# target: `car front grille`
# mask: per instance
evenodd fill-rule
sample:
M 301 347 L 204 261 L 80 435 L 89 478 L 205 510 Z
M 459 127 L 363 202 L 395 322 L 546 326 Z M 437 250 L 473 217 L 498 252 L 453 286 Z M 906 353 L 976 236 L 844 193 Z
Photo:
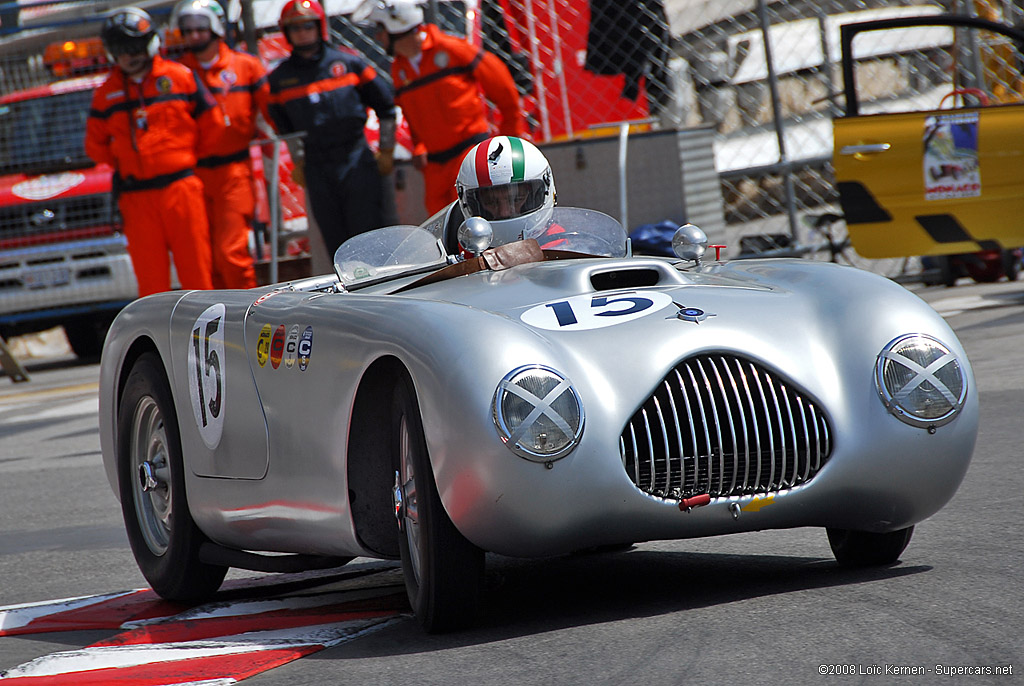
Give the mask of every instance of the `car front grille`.
M 756 362 L 726 354 L 707 354 L 686 359 L 674 368 L 630 420 L 620 436 L 620 453 L 625 470 L 638 489 L 653 496 L 680 500 L 705 493 L 715 497 L 779 492 L 811 480 L 829 458 L 832 446 L 831 430 L 823 412 L 801 392 Z
M 12 247 L 16 247 L 20 241 L 28 244 L 47 241 L 50 236 L 61 235 L 60 240 L 77 237 L 77 233 L 102 227 L 105 233 L 111 233 L 111 195 L 105 193 L 67 198 L 58 198 L 45 201 L 0 207 L 0 240 Z

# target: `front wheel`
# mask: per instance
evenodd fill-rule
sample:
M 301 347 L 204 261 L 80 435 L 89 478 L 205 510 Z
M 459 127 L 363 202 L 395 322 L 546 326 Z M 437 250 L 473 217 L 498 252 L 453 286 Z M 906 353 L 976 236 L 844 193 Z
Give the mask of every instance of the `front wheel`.
M 155 592 L 165 599 L 183 601 L 200 600 L 213 594 L 220 587 L 228 567 L 203 563 L 199 558 L 199 546 L 208 539 L 198 530 L 190 514 L 185 492 L 184 471 L 179 430 L 169 384 L 159 357 L 154 353 L 144 353 L 135 363 L 128 377 L 118 411 L 118 478 L 122 512 L 130 544 L 139 568 Z
M 459 629 L 471 624 L 476 619 L 484 569 L 484 553 L 461 535 L 450 519 L 439 497 L 428 454 L 419 411 L 412 386 L 408 379 L 401 379 L 397 385 L 392 405 L 392 451 L 395 476 L 394 498 L 400 534 L 399 542 L 406 587 L 410 603 L 418 619 L 427 631 L 433 633 Z
M 909 543 L 914 527 L 906 528 L 887 533 L 877 533 L 831 528 L 826 529 L 830 546 L 839 565 L 845 567 L 858 567 L 891 565 L 896 562 Z

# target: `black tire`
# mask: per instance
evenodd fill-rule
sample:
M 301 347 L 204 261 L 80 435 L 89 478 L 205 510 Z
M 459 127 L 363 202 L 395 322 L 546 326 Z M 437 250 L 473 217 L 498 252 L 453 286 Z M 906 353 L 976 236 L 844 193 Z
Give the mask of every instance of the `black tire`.
M 144 353 L 135 363 L 129 375 L 121 398 L 118 416 L 118 477 L 122 512 L 130 544 L 139 568 L 155 592 L 167 600 L 192 601 L 205 599 L 217 591 L 227 571 L 227 567 L 202 563 L 199 558 L 199 545 L 208 540 L 199 530 L 191 517 L 186 496 L 179 429 L 169 384 L 159 357 L 154 353 Z M 153 478 L 145 484 L 144 471 Z
M 910 541 L 914 527 L 907 528 L 887 533 L 875 533 L 832 528 L 826 529 L 830 546 L 836 559 L 840 566 L 849 567 L 885 566 L 897 562 Z
M 71 349 L 80 360 L 95 360 L 100 358 L 105 337 L 109 326 L 109 322 L 85 319 L 67 323 L 63 327 Z
M 1013 250 L 1006 250 L 1001 254 L 1002 270 L 1008 281 L 1017 281 L 1022 269 L 1022 265 L 1021 261 Z
M 936 260 L 939 272 L 939 283 L 947 287 L 954 287 L 959 276 L 957 267 L 950 256 L 938 256 Z
M 439 497 L 430 462 L 414 391 L 408 379 L 403 377 L 396 386 L 392 407 L 392 462 L 397 475 L 396 492 L 401 494 L 402 505 L 399 509 L 399 544 L 407 592 L 410 603 L 419 621 L 428 632 L 437 633 L 459 629 L 471 625 L 477 618 L 484 568 L 484 553 L 461 535 L 450 519 Z

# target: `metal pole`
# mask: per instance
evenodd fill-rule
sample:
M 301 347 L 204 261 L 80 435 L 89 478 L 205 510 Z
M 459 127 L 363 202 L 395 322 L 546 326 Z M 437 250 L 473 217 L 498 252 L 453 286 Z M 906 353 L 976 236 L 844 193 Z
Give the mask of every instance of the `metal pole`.
M 784 177 L 787 211 L 790 227 L 790 232 L 794 241 L 798 239 L 794 191 L 792 176 L 792 171 L 788 164 L 788 157 L 785 144 L 781 105 L 778 92 L 777 77 L 775 73 L 770 40 L 770 28 L 767 16 L 767 0 L 758 0 L 757 7 L 758 20 L 762 31 L 769 87 L 773 113 L 773 122 L 778 144 L 780 163 L 785 165 Z
M 278 283 L 278 241 L 280 214 L 279 201 L 280 190 L 278 183 L 278 175 L 280 156 L 280 141 L 274 141 L 271 172 L 267 175 L 268 183 L 268 198 L 269 206 L 271 258 L 269 273 L 270 283 Z
M 832 66 L 832 53 L 828 29 L 828 16 L 824 10 L 819 7 L 817 13 L 823 56 L 821 67 L 827 91 L 829 113 L 834 118 L 840 116 L 840 109 L 837 102 L 838 92 L 836 86 L 835 76 Z
M 254 55 L 259 55 L 255 29 L 255 19 L 252 0 L 241 0 L 241 18 L 243 26 L 242 31 L 243 38 L 249 52 Z
M 627 152 L 629 128 L 630 124 L 624 121 L 620 126 L 619 135 L 619 153 L 618 158 L 621 223 L 627 234 L 629 233 L 628 214 L 627 171 Z

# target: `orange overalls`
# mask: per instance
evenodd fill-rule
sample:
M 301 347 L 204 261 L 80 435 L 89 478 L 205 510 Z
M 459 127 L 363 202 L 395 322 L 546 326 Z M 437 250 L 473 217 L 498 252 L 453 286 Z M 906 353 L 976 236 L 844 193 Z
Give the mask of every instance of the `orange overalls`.
M 116 67 L 102 85 L 95 90 L 86 126 L 85 149 L 91 160 L 113 166 L 115 190 L 119 190 L 119 206 L 140 296 L 171 289 L 168 249 L 173 255 L 179 281 L 183 289 L 208 289 L 212 287 L 210 241 L 201 181 L 194 174 L 197 147 L 208 144 L 223 131 L 223 118 L 211 96 L 187 67 L 155 56 L 150 72 L 139 83 L 127 79 Z
M 255 208 L 255 200 L 249 150 L 250 143 L 257 134 L 257 111 L 266 111 L 269 90 L 265 69 L 259 59 L 249 54 L 232 50 L 221 41 L 217 58 L 213 64 L 204 69 L 193 54 L 185 54 L 180 61 L 197 73 L 217 101 L 224 115 L 225 131 L 219 140 L 210 148 L 200 148 L 196 173 L 203 182 L 205 198 L 211 233 L 214 288 L 251 288 L 256 286 L 253 258 L 249 250 L 249 235 Z
M 459 38 L 444 33 L 433 24 L 424 24 L 419 70 L 404 56 L 396 56 L 390 68 L 396 92 L 395 100 L 409 125 L 414 145 L 413 155 L 427 153 L 427 164 L 424 170 L 425 202 L 428 214 L 432 215 L 456 199 L 455 183 L 463 157 L 470 147 L 490 137 L 492 132 L 487 116 L 487 107 L 480 91 L 496 105 L 501 115 L 500 134 L 521 137 L 527 132 L 515 84 L 507 68 L 498 57 Z

